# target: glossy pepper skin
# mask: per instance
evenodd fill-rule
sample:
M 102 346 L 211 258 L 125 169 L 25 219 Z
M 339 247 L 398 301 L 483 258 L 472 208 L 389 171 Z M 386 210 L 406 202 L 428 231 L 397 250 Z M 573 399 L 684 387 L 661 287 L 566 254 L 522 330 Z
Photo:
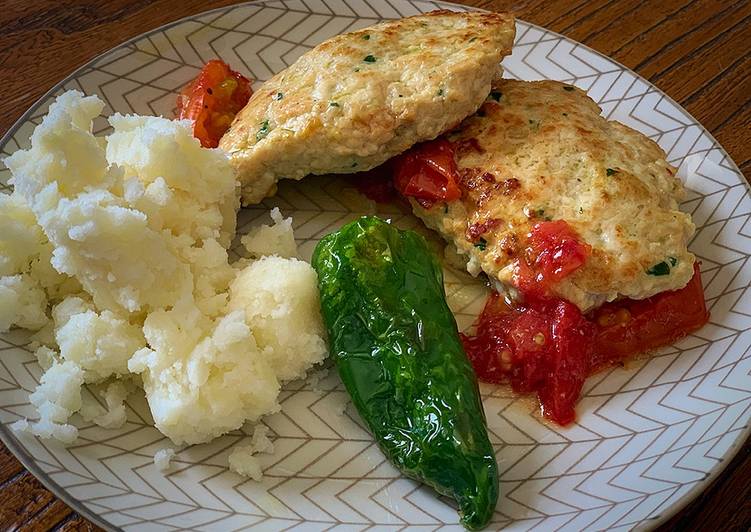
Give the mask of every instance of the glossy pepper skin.
M 454 498 L 458 502 L 462 525 L 471 530 L 483 528 L 492 516 L 498 497 L 498 472 L 494 452 L 489 440 L 476 377 L 462 347 L 455 320 L 445 301 L 442 271 L 423 237 L 411 231 L 401 231 L 376 217 L 363 217 L 322 239 L 315 250 L 312 263 L 318 274 L 322 311 L 329 334 L 330 349 L 341 377 L 356 407 L 384 453 L 404 474 L 427 484 L 440 493 Z

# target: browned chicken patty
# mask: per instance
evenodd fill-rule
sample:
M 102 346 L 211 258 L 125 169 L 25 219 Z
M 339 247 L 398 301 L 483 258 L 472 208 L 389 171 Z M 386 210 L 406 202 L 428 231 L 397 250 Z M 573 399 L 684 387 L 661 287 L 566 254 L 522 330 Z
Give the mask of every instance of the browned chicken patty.
M 443 10 L 387 22 L 333 37 L 302 56 L 293 64 L 264 83 L 238 115 L 219 143 L 238 172 L 244 204 L 256 203 L 274 193 L 278 179 L 300 179 L 309 174 L 348 173 L 367 170 L 404 151 L 414 144 L 434 138 L 476 111 L 489 91 L 492 80 L 500 70 L 500 60 L 511 51 L 515 33 L 514 16 L 500 13 L 464 13 Z
M 473 275 L 483 271 L 503 289 L 515 291 L 514 268 L 525 249 L 525 242 L 533 224 L 546 220 L 565 220 L 591 248 L 591 253 L 583 266 L 554 287 L 555 294 L 574 303 L 584 311 L 620 297 L 639 299 L 686 285 L 692 275 L 695 258 L 686 247 L 695 230 L 690 216 L 677 208 L 684 189 L 660 146 L 639 132 L 601 116 L 599 107 L 580 89 L 554 81 L 529 82 L 499 79 L 478 112 L 445 137 L 453 143 L 463 196 L 460 200 L 425 208 L 412 200 L 414 213 L 449 241 L 468 260 L 467 267 Z

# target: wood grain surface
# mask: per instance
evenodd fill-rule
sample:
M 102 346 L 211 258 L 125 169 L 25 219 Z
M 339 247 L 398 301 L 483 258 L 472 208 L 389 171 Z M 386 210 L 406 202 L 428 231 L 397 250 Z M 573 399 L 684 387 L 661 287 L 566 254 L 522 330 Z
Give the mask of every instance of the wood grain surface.
M 535 0 L 499 1 L 466 0 L 459 2 L 493 10 L 514 12 L 519 18 L 544 26 L 598 50 L 639 73 L 681 104 L 716 137 L 747 177 L 751 174 L 751 2 L 747 0 Z M 0 103 L 0 132 L 4 133 L 49 87 L 90 59 L 129 38 L 182 17 L 236 2 L 224 0 L 1 0 L 0 5 L 0 76 L 6 88 Z M 49 492 L 0 443 L 0 530 L 97 530 Z M 751 440 L 747 442 L 714 483 L 659 530 L 664 531 L 703 530 L 751 530 Z

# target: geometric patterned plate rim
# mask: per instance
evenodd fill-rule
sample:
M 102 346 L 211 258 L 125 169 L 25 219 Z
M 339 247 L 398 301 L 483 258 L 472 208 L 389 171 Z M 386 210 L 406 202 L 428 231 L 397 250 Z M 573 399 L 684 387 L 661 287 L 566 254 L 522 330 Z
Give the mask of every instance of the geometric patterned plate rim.
M 111 49 L 100 54 L 77 69 L 67 76 L 48 91 L 23 114 L 3 136 L 0 140 L 0 149 L 4 149 L 12 140 L 15 135 L 26 125 L 32 120 L 34 114 L 40 110 L 45 104 L 49 102 L 50 98 L 71 82 L 76 80 L 89 72 L 100 63 L 115 56 L 118 51 L 133 49 L 134 54 L 139 43 L 144 43 L 144 40 L 154 36 L 166 34 L 170 30 L 195 23 L 202 24 L 202 28 L 210 28 L 215 29 L 213 24 L 225 16 L 229 16 L 236 12 L 240 12 L 244 10 L 251 10 L 258 7 L 259 11 L 268 7 L 278 9 L 280 4 L 285 12 L 296 13 L 301 12 L 296 0 L 269 0 L 271 1 L 251 2 L 213 9 L 202 13 L 186 17 L 146 32 L 130 39 Z M 588 47 L 568 38 L 535 25 L 519 21 L 520 26 L 524 28 L 524 34 L 517 37 L 517 45 L 515 48 L 515 56 L 517 50 L 528 44 L 523 41 L 525 34 L 530 33 L 537 32 L 542 35 L 538 40 L 533 42 L 529 48 L 529 53 L 532 53 L 537 46 L 547 42 L 553 41 L 556 43 L 551 50 L 546 51 L 545 59 L 554 52 L 560 43 L 565 43 L 573 47 L 569 52 L 573 57 L 576 51 L 587 54 L 587 58 L 590 62 L 595 58 L 599 58 L 603 64 L 616 65 L 619 74 L 613 84 L 616 84 L 620 78 L 620 74 L 625 73 L 633 78 L 633 82 L 641 85 L 646 88 L 642 93 L 631 95 L 630 91 L 631 87 L 627 88 L 623 95 L 623 102 L 638 96 L 642 97 L 636 105 L 640 105 L 641 100 L 650 95 L 659 95 L 660 101 L 650 111 L 665 111 L 658 108 L 660 102 L 664 102 L 672 108 L 671 111 L 681 114 L 686 121 L 684 129 L 697 128 L 700 134 L 697 138 L 702 137 L 707 138 L 711 147 L 705 151 L 705 158 L 696 165 L 694 169 L 698 173 L 699 167 L 709 159 L 709 154 L 715 151 L 721 156 L 721 160 L 719 164 L 715 163 L 716 166 L 720 166 L 739 177 L 742 185 L 741 189 L 743 196 L 739 199 L 739 204 L 748 199 L 749 190 L 749 186 L 738 168 L 708 131 L 686 111 L 669 97 L 650 83 L 617 62 L 593 50 Z M 14 434 L 8 429 L 8 423 L 13 420 L 5 415 L 0 420 L 0 438 L 11 451 L 35 477 L 39 479 L 46 487 L 67 504 L 76 511 L 91 521 L 105 529 L 120 529 L 120 525 L 126 526 L 130 523 L 121 520 L 120 524 L 114 522 L 113 518 L 119 515 L 115 511 L 107 513 L 112 513 L 112 518 L 108 519 L 99 515 L 97 509 L 87 506 L 81 498 L 77 497 L 51 476 L 45 471 L 39 461 L 33 457 L 30 451 L 25 443 L 16 438 Z M 641 527 L 655 527 L 662 523 L 688 504 L 692 500 L 714 480 L 728 464 L 740 449 L 742 445 L 751 434 L 751 426 L 749 426 L 748 421 L 751 416 L 751 412 L 746 408 L 733 423 L 732 427 L 736 427 L 742 420 L 743 425 L 733 430 L 734 434 L 732 440 L 724 443 L 725 451 L 720 451 L 720 455 L 716 457 L 716 463 L 706 471 L 706 473 L 702 478 L 690 483 L 690 489 L 686 490 L 681 494 L 665 508 L 656 515 L 652 514 L 647 515 L 644 519 L 626 524 L 627 527 L 632 524 Z M 476 10 L 473 8 L 442 2 L 432 2 L 428 3 L 417 0 L 395 0 L 388 5 L 392 12 L 400 12 L 400 8 L 404 9 L 408 5 L 410 9 L 416 9 L 422 11 L 440 7 L 462 10 Z M 142 520 L 136 522 L 132 522 L 132 526 L 137 526 L 146 524 L 156 526 L 163 525 L 180 526 L 179 523 L 168 523 L 164 521 Z M 393 16 L 383 16 L 383 11 L 379 11 L 382 6 L 375 6 L 366 1 L 357 9 L 368 9 L 372 12 L 379 12 L 376 14 L 384 17 L 382 18 L 393 18 Z M 610 507 L 598 518 L 593 522 L 587 523 L 596 528 L 603 525 L 597 525 L 598 521 L 613 509 L 617 508 L 617 504 Z M 646 129 L 645 133 L 651 131 L 648 124 L 636 118 L 636 122 L 635 127 L 642 130 Z M 338 12 L 333 11 L 329 4 L 324 0 L 319 0 L 324 4 L 331 14 L 331 20 L 336 20 L 339 15 Z M 361 13 L 355 11 L 351 6 L 344 2 L 348 9 L 354 16 L 354 23 L 356 23 L 361 19 L 357 16 Z M 730 376 L 729 372 L 749 359 L 743 355 L 743 354 L 738 359 L 733 367 L 728 372 L 728 377 Z M 576 515 L 565 523 L 559 522 L 560 526 L 567 527 L 572 527 L 574 520 L 578 519 L 579 514 Z M 547 516 L 547 519 L 541 517 L 542 521 L 538 521 L 535 525 L 540 523 L 551 524 L 547 520 L 557 515 L 555 514 L 541 514 Z M 592 86 L 596 85 L 597 81 L 600 77 L 610 73 L 610 71 L 605 72 L 597 71 L 594 82 Z M 615 116 L 619 116 L 618 108 L 609 110 L 603 106 L 604 111 L 609 114 L 612 112 Z M 713 341 L 709 340 L 707 346 L 707 350 L 713 344 L 721 341 L 726 338 L 717 338 Z M 685 159 L 690 167 L 691 162 L 689 160 L 691 156 L 702 152 L 691 152 L 686 155 Z M 663 135 L 670 133 L 670 130 L 664 131 L 658 129 L 660 141 L 664 140 Z M 712 196 L 702 196 L 697 203 L 697 211 L 704 200 Z M 275 202 L 272 200 L 258 208 L 265 210 Z M 687 453 L 700 446 L 707 442 L 699 442 L 690 448 Z M 578 82 L 584 80 L 587 76 L 584 77 L 573 75 L 574 80 Z M 735 329 L 739 337 L 749 329 Z M 517 66 L 523 63 L 528 66 L 534 65 L 534 63 L 526 63 L 526 55 Z M 308 5 L 314 2 L 310 2 L 302 5 L 312 13 L 317 13 L 314 8 L 311 12 Z M 498 522 L 498 524 L 517 524 L 512 517 L 511 521 L 505 522 Z M 706 227 L 708 222 L 713 220 L 714 210 L 703 227 Z M 597 383 L 588 387 L 590 392 L 601 383 Z M 729 265 L 726 263 L 718 263 L 720 271 L 724 267 Z M 303 518 L 299 523 L 304 526 L 306 523 L 313 524 Z M 746 236 L 742 226 L 739 230 L 738 235 Z M 681 490 L 678 487 L 665 502 L 669 501 L 676 492 Z M 735 217 L 732 212 L 730 218 L 724 220 L 726 224 Z M 181 526 L 186 527 L 192 526 L 191 523 L 183 522 Z M 227 31 L 228 34 L 233 32 L 240 24 Z M 330 34 L 338 33 L 344 30 L 331 31 L 327 28 Z M 725 191 L 727 192 L 738 185 L 735 183 Z M 535 70 L 533 76 L 542 75 L 539 71 Z M 746 400 L 730 405 L 726 405 L 727 409 Z M 219 15 L 207 23 L 206 20 L 215 15 Z M 322 36 L 319 35 L 312 40 L 321 40 Z M 530 518 L 529 514 L 524 514 L 527 522 Z M 296 53 L 300 51 L 296 47 L 291 53 Z M 210 43 L 213 52 L 215 51 L 213 47 L 214 39 Z M 253 76 L 257 79 L 263 79 L 263 75 L 259 76 Z M 203 53 L 196 51 L 197 56 L 203 56 Z M 706 178 L 711 180 L 717 176 L 713 175 Z M 167 90 L 167 95 L 172 94 L 173 90 Z M 727 351 L 723 352 L 722 357 L 729 352 L 730 346 Z M 263 58 L 260 58 L 264 65 L 268 66 Z M 722 437 L 718 436 L 718 444 L 722 441 Z M 534 515 L 530 516 L 533 521 L 537 519 Z M 688 203 L 695 201 L 696 198 L 691 198 Z M 567 76 L 557 76 L 563 80 Z M 191 61 L 184 61 L 183 64 L 186 65 Z M 681 136 L 675 141 L 679 144 Z M 697 231 L 699 228 L 700 224 L 697 220 Z M 253 17 L 251 15 L 244 23 L 248 21 Z M 181 53 L 177 52 L 181 59 L 183 59 Z M 743 260 L 739 259 L 730 263 L 738 262 Z M 387 494 L 388 501 L 391 502 L 390 496 Z M 587 63 L 581 57 L 577 56 L 576 57 Z M 660 506 L 656 506 L 655 511 L 659 510 Z M 335 3 L 335 0 L 330 0 L 331 4 Z M 504 510 L 500 506 L 501 502 L 499 505 L 499 510 Z M 529 78 L 522 73 L 522 77 Z M 238 229 L 242 225 L 238 222 Z M 587 512 L 579 508 L 580 512 Z M 738 301 L 742 300 L 742 291 L 741 296 Z M 724 226 L 719 230 L 724 231 Z M 101 506 L 96 507 L 101 511 Z M 714 206 L 716 210 L 720 206 Z M 748 259 L 748 255 L 746 255 L 746 263 Z M 610 377 L 608 374 L 604 380 Z M 224 526 L 219 523 L 215 523 L 220 526 Z M 188 38 L 193 35 L 189 33 Z M 695 144 L 700 141 L 696 139 Z M 724 195 L 722 201 L 727 197 Z M 577 440 L 566 440 L 569 442 Z M 716 243 L 713 238 L 712 243 Z M 555 501 L 554 496 L 551 500 Z M 732 284 L 734 280 L 729 281 Z M 605 438 L 600 441 L 606 441 Z M 404 500 L 409 501 L 406 497 Z M 372 23 L 372 19 L 368 23 Z M 607 98 L 603 101 L 607 102 Z M 527 526 L 528 521 L 524 526 Z M 353 1 L 352 4 L 357 3 Z M 562 515 L 569 515 L 565 513 Z

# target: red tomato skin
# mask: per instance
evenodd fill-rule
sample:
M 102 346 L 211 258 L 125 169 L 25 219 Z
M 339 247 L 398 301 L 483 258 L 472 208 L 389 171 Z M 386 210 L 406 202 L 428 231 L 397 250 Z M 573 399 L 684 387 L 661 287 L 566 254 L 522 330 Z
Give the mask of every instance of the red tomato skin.
M 188 119 L 194 122 L 194 136 L 200 140 L 203 147 L 212 148 L 217 147 L 222 135 L 226 132 L 235 116 L 245 105 L 252 94 L 249 80 L 240 74 L 234 71 L 225 62 L 216 59 L 208 61 L 197 77 L 183 89 L 177 100 L 177 115 L 179 119 Z
M 484 309 L 477 323 L 477 331 L 473 337 L 465 334 L 460 335 L 467 354 L 479 378 L 483 381 L 498 384 L 506 381 L 510 365 L 507 369 L 502 362 L 502 353 L 506 352 L 511 357 L 511 347 L 506 334 L 516 316 L 510 312 L 498 292 L 492 292 L 487 299 Z
M 561 425 L 568 424 L 576 418 L 574 408 L 588 371 L 589 349 L 593 334 L 593 327 L 573 304 L 560 300 L 536 300 L 528 307 L 511 307 L 505 304 L 497 293 L 492 293 L 478 322 L 476 336 L 462 336 L 468 356 L 482 381 L 497 383 L 509 382 L 516 393 L 536 393 L 540 402 L 544 416 Z M 505 351 L 506 364 L 502 359 Z
M 595 330 L 594 326 L 586 320 L 577 307 L 566 301 L 561 300 L 556 305 L 552 322 L 551 332 L 553 339 L 553 348 L 550 356 L 551 362 L 545 384 L 538 391 L 538 395 L 544 415 L 558 424 L 564 426 L 576 420 L 575 405 L 580 395 L 583 384 L 588 374 L 591 348 Z
M 461 198 L 461 191 L 458 186 L 458 172 L 454 158 L 454 149 L 450 142 L 444 139 L 437 139 L 414 146 L 407 152 L 393 159 L 394 177 L 394 185 L 397 191 L 404 196 L 409 196 L 432 204 L 441 201 L 453 201 Z
M 546 364 L 549 354 L 551 338 L 551 320 L 543 308 L 537 309 L 529 307 L 522 312 L 511 323 L 508 332 L 509 343 L 512 349 L 512 359 L 513 368 L 510 375 L 510 380 L 513 390 L 519 393 L 528 393 L 536 390 L 545 380 L 547 373 Z
M 643 300 L 623 300 L 606 304 L 593 312 L 590 318 L 597 326 L 598 330 L 593 351 L 592 372 L 634 355 L 672 344 L 677 340 L 699 329 L 708 322 L 709 316 L 704 297 L 699 264 L 694 263 L 694 276 L 685 287 L 678 290 L 664 292 Z M 612 316 L 619 317 L 613 324 L 608 318 Z
M 517 265 L 515 271 L 515 282 L 522 293 L 534 296 L 547 296 L 555 285 L 581 267 L 591 252 L 591 247 L 583 242 L 567 222 L 562 220 L 537 222 L 528 235 L 526 255 Z
M 552 298 L 528 297 L 523 307 L 511 307 L 495 292 L 490 295 L 476 325 L 475 336 L 461 335 L 467 354 L 480 379 L 492 383 L 509 383 L 517 393 L 537 393 L 544 416 L 559 425 L 565 425 L 575 421 L 575 407 L 586 377 L 604 368 L 655 348 L 670 344 L 704 325 L 710 319 L 705 303 L 699 267 L 696 263 L 692 280 L 681 290 L 665 292 L 644 300 L 625 300 L 606 304 L 587 316 L 583 315 L 576 306 L 563 300 Z M 535 341 L 538 332 L 544 336 Z M 507 363 L 503 362 L 504 350 Z

